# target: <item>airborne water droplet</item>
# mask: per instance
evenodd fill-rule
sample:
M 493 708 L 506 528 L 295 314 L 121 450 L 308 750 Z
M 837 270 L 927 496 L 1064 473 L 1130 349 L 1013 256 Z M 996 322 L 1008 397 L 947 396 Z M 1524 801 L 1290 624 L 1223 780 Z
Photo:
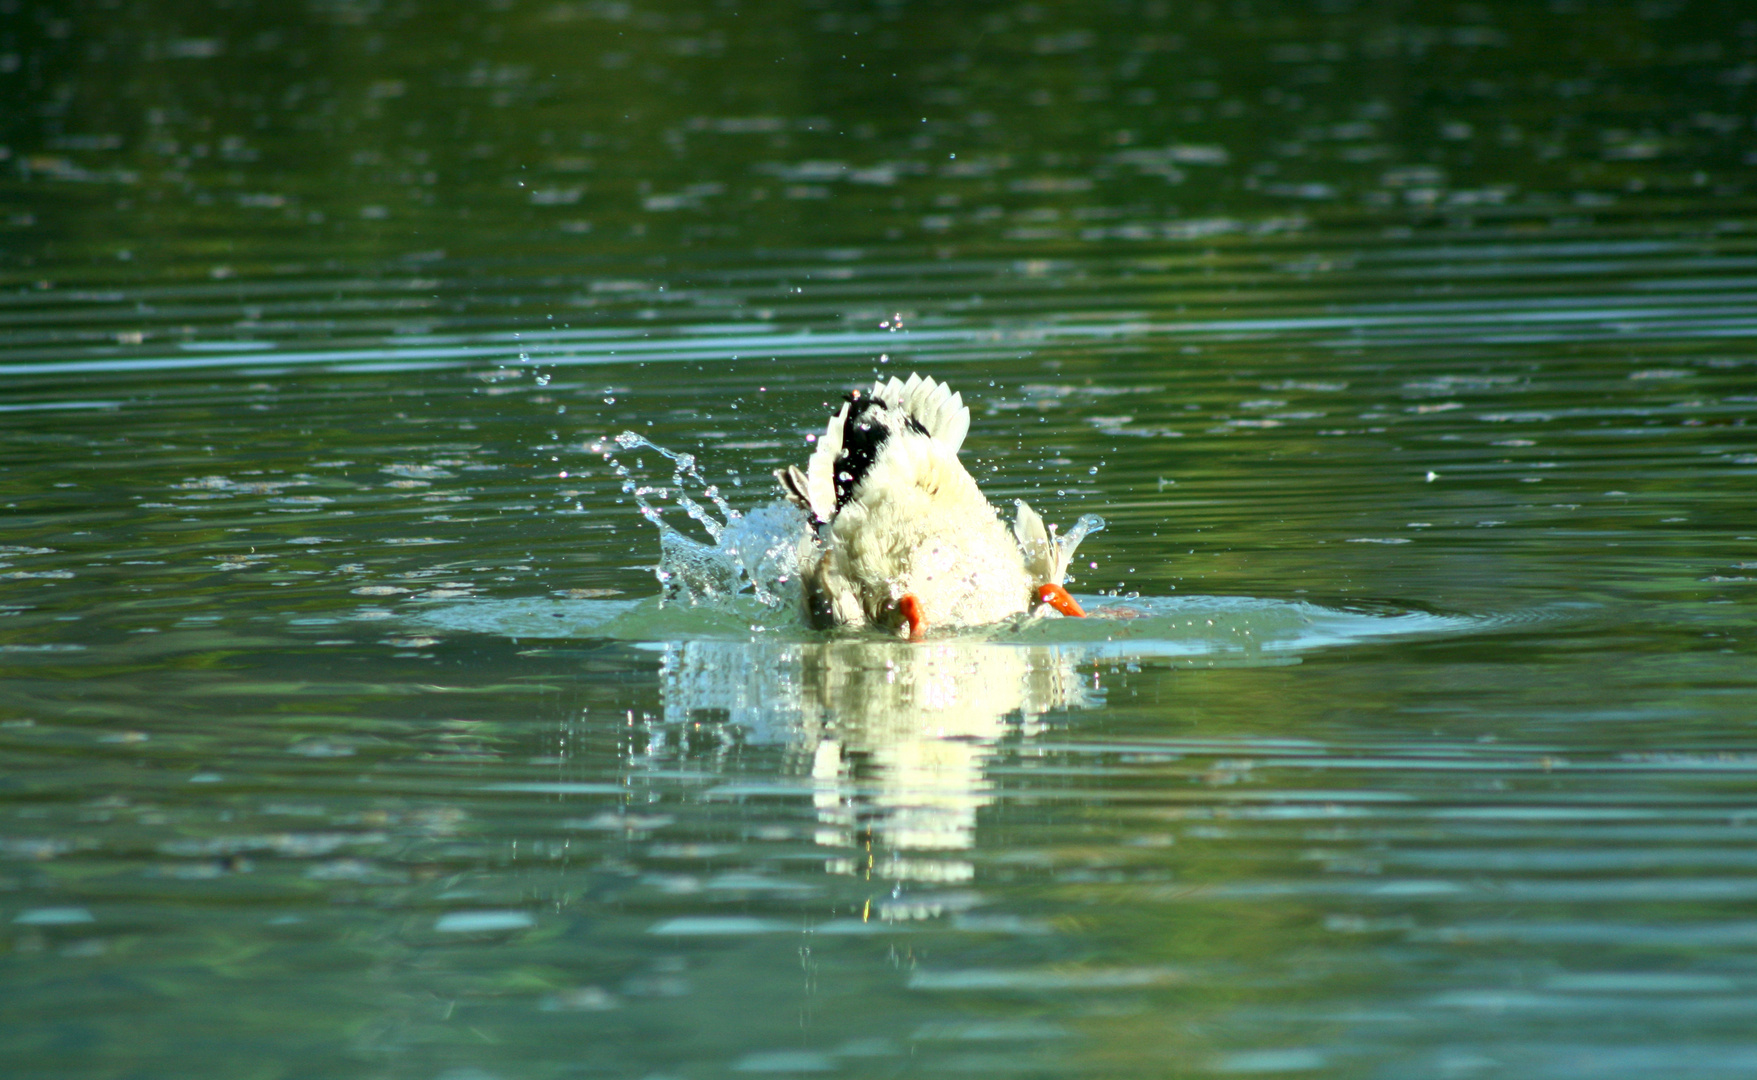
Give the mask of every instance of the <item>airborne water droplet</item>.
M 815 544 L 803 512 L 783 501 L 742 514 L 727 503 L 717 486 L 706 482 L 692 454 L 670 451 L 633 432 L 622 432 L 614 441 L 623 450 L 652 449 L 674 464 L 671 486 L 629 485 L 643 516 L 660 530 L 660 562 L 656 570 L 667 601 L 723 604 L 748 585 L 758 600 L 775 609 L 790 606 L 798 600 L 798 576 Z M 659 500 L 672 500 L 703 528 L 711 542 L 705 543 L 685 536 L 665 522 Z M 613 471 L 624 476 L 629 471 L 613 462 Z M 697 490 L 710 507 L 688 493 Z

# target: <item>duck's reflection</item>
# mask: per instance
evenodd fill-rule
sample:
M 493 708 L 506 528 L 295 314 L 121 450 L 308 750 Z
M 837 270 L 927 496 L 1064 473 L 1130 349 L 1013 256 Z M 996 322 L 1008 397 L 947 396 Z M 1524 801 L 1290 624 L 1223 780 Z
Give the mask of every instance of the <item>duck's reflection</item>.
M 950 854 L 972 848 L 978 811 L 992 799 L 985 769 L 1001 739 L 1034 734 L 1041 715 L 1051 710 L 1093 707 L 1100 699 L 1088 662 L 1085 675 L 1078 664 L 1084 650 L 960 641 L 918 643 L 853 640 L 815 643 L 684 642 L 667 645 L 661 669 L 666 727 L 674 729 L 708 719 L 733 726 L 747 742 L 785 742 L 796 774 L 809 779 L 817 814 L 816 841 L 839 852 L 827 861 L 831 871 L 953 883 L 972 877 L 973 866 Z

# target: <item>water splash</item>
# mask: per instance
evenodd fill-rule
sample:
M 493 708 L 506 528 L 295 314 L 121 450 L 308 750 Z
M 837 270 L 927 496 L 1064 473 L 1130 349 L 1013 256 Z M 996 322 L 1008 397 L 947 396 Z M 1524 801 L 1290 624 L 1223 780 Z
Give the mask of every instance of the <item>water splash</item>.
M 1055 524 L 1048 525 L 1049 535 L 1057 550 L 1057 565 L 1064 567 L 1070 565 L 1075 551 L 1081 542 L 1089 535 L 1103 530 L 1105 526 L 1103 518 L 1095 514 L 1082 514 L 1065 534 L 1058 534 Z
M 615 444 L 624 451 L 651 449 L 672 463 L 673 469 L 669 486 L 640 482 L 633 471 L 607 452 L 605 459 L 641 512 L 660 532 L 660 560 L 656 570 L 665 603 L 720 604 L 747 588 L 765 605 L 776 610 L 796 606 L 800 601 L 800 576 L 816 546 L 806 514 L 787 502 L 777 502 L 740 514 L 699 471 L 694 455 L 668 450 L 631 431 L 616 436 Z M 686 536 L 663 518 L 666 500 L 681 509 L 707 533 L 708 543 Z

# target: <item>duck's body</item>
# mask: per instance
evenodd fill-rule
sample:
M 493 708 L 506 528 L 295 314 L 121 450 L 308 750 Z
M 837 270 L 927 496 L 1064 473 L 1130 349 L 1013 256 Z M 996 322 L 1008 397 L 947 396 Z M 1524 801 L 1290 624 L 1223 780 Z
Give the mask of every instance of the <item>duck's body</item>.
M 1016 523 L 1008 530 L 956 456 L 969 427 L 969 411 L 944 384 L 916 376 L 875 383 L 868 394 L 851 393 L 822 436 L 804 471 L 794 466 L 777 474 L 790 498 L 812 515 L 822 553 L 803 575 L 811 621 L 820 626 L 872 626 L 920 637 L 927 627 L 966 627 L 996 622 L 1047 605 L 1066 614 L 1083 614 L 1062 585 L 1072 543 L 1058 543 L 1036 513 L 1020 501 Z
M 1028 610 L 1032 585 L 1019 547 L 956 457 L 931 440 L 916 438 L 910 455 L 892 453 L 863 489 L 863 497 L 848 501 L 829 523 L 825 556 L 808 580 L 819 609 L 818 621 L 837 625 L 890 624 L 902 596 L 914 595 L 928 626 L 978 625 L 997 621 Z

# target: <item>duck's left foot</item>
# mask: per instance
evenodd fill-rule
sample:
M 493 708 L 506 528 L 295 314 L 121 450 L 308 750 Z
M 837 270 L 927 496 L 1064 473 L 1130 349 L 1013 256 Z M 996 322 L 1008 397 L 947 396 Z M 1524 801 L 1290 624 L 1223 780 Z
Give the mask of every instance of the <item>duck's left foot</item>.
M 913 641 L 918 641 L 923 639 L 925 635 L 926 621 L 919 600 L 912 594 L 904 594 L 898 601 L 898 607 L 908 623 L 910 629 L 909 638 Z
M 1038 590 L 1038 600 L 1064 615 L 1074 617 L 1085 617 L 1086 613 L 1065 587 L 1057 584 L 1044 584 Z

